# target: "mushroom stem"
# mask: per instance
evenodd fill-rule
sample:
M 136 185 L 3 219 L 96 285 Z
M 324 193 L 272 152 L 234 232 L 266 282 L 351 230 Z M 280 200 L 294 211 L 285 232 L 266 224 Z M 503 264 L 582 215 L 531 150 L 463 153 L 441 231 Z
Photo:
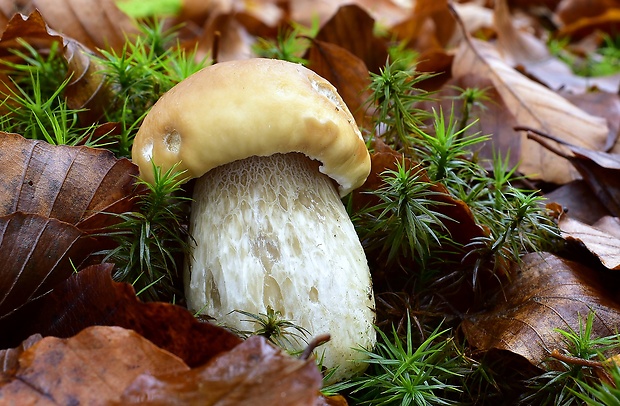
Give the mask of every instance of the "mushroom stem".
M 254 327 L 247 317 L 232 311 L 240 310 L 256 314 L 265 313 L 268 305 L 281 312 L 284 318 L 309 331 L 310 337 L 325 333 L 331 334 L 331 341 L 318 349 L 319 356 L 324 355 L 326 367 L 339 366 L 334 380 L 364 368 L 351 361 L 362 357 L 354 348 L 373 346 L 375 337 L 372 323 L 374 319 L 374 300 L 367 261 L 358 237 L 341 201 L 334 181 L 318 171 L 319 163 L 298 152 L 261 157 L 255 156 L 215 168 L 196 181 L 190 231 L 195 243 L 189 267 L 186 271 L 186 287 L 188 306 L 214 317 L 218 323 L 242 330 L 250 330 Z

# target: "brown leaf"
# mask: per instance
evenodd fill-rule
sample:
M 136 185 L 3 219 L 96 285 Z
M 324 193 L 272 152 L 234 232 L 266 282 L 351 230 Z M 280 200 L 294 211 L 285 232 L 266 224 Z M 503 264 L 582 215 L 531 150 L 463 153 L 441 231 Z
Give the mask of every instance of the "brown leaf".
M 365 108 L 365 104 L 369 94 L 367 89 L 370 84 L 370 79 L 367 68 L 363 61 L 345 49 L 337 45 L 317 40 L 312 40 L 312 44 L 306 56 L 308 60 L 308 67 L 327 80 L 334 85 L 354 116 L 358 125 L 363 126 L 366 119 Z
M 620 75 L 613 80 L 607 78 L 581 77 L 574 74 L 570 66 L 557 58 L 552 56 L 545 43 L 527 31 L 517 29 L 508 8 L 507 0 L 496 0 L 495 5 L 495 22 L 497 26 L 498 47 L 506 61 L 513 67 L 522 67 L 531 76 L 536 78 L 550 88 L 556 90 L 560 89 L 570 92 L 584 93 L 594 87 L 607 92 L 613 93 L 617 92 L 620 81 Z
M 577 169 L 596 197 L 607 209 L 613 216 L 620 216 L 620 154 L 607 153 L 600 151 L 595 151 L 575 145 L 570 144 L 551 135 L 525 128 L 520 128 L 528 131 L 528 138 L 535 140 L 549 150 L 566 159 Z M 565 152 L 546 141 L 551 140 L 561 145 L 571 152 Z
M 139 32 L 131 19 L 118 8 L 113 0 L 34 0 L 33 3 L 43 16 L 48 25 L 53 29 L 83 44 L 91 50 L 103 49 L 121 51 L 128 37 L 130 39 Z
M 52 42 L 61 42 L 62 38 L 60 34 L 50 29 L 41 14 L 38 10 L 35 10 L 27 16 L 20 14 L 13 15 L 3 33 L 0 43 L 0 56 L 4 59 L 13 59 L 17 58 L 10 49 L 20 49 L 22 48 L 17 39 L 22 39 L 31 45 L 34 49 L 41 50 L 49 49 Z
M 178 356 L 190 366 L 201 365 L 222 351 L 227 351 L 241 342 L 238 337 L 223 329 L 208 323 L 201 323 L 186 309 L 172 304 L 155 302 L 143 303 L 138 300 L 130 284 L 113 282 L 110 274 L 113 267 L 110 263 L 89 267 L 70 277 L 48 294 L 30 303 L 11 316 L 4 319 L 0 318 L 0 348 L 16 346 L 24 339 L 34 333 L 39 333 L 44 336 L 71 337 L 89 326 L 98 325 L 118 326 L 134 330 L 158 346 Z
M 446 0 L 438 1 L 419 1 L 415 2 L 413 8 L 410 12 L 407 19 L 390 28 L 390 32 L 395 35 L 398 39 L 406 41 L 416 49 L 421 52 L 426 52 L 433 49 L 443 49 L 452 36 L 455 30 L 455 22 L 450 11 Z
M 138 174 L 138 168 L 127 159 L 117 159 L 107 150 L 86 147 L 54 146 L 42 141 L 28 140 L 16 134 L 0 133 L 0 160 L 3 164 L 0 168 L 0 215 L 6 215 L 17 211 L 36 214 L 69 223 L 81 228 L 100 226 L 105 222 L 110 223 L 110 219 L 104 220 L 100 211 L 125 211 L 130 205 L 135 186 L 135 178 Z
M 19 358 L 24 351 L 28 349 L 43 338 L 40 334 L 34 334 L 22 342 L 19 347 L 0 350 L 0 376 L 4 373 L 14 372 L 19 366 Z
M 571 218 L 578 220 L 586 224 L 593 224 L 601 218 L 610 214 L 608 210 L 602 205 L 597 196 L 594 196 L 591 189 L 583 179 L 579 179 L 568 183 L 550 192 L 545 194 L 545 198 L 551 202 L 555 202 L 561 205 Z
M 322 381 L 322 377 L 314 359 L 301 360 L 288 356 L 268 343 L 263 337 L 253 336 L 231 350 L 216 357 L 204 366 L 185 372 L 154 376 L 147 374 L 140 375 L 124 392 L 121 400 L 122 404 L 166 405 L 175 404 L 228 405 L 267 405 L 314 406 L 318 399 Z
M 355 4 L 345 5 L 340 7 L 335 15 L 322 27 L 315 38 L 320 41 L 337 45 L 345 49 L 362 60 L 370 71 L 376 73 L 385 65 L 387 58 L 387 46 L 385 41 L 381 40 L 375 36 L 373 30 L 375 23 L 374 19 L 363 9 Z
M 620 7 L 620 1 L 616 0 L 561 0 L 554 12 L 563 24 L 568 24 L 573 23 L 587 17 L 593 17 L 602 14 L 607 10 L 614 7 Z
M 64 55 L 67 62 L 67 66 L 68 74 L 71 78 L 64 91 L 64 96 L 67 100 L 67 104 L 71 109 L 80 110 L 86 110 L 80 112 L 80 117 L 83 124 L 92 124 L 103 118 L 106 109 L 114 99 L 114 95 L 107 83 L 106 77 L 103 73 L 103 66 L 97 62 L 95 58 L 91 55 L 91 51 L 87 49 L 80 43 L 70 39 L 65 40 Z
M 72 272 L 72 263 L 78 266 L 84 261 L 89 254 L 98 248 L 92 246 L 92 241 L 83 238 L 83 233 L 75 227 L 67 223 L 33 214 L 17 213 L 0 217 L 0 258 L 3 258 L 3 265 L 0 274 L 0 319 L 26 303 L 43 294 L 68 277 Z
M 620 25 L 620 4 L 615 0 L 615 5 L 611 7 L 597 9 L 596 5 L 592 6 L 583 4 L 584 8 L 590 8 L 590 10 L 582 13 L 577 20 L 567 25 L 560 28 L 556 35 L 559 37 L 569 37 L 573 40 L 579 40 L 594 32 L 604 32 L 612 36 L 616 34 Z M 604 12 L 597 14 L 600 11 Z
M 555 328 L 579 330 L 578 316 L 585 320 L 590 310 L 596 313 L 592 335 L 596 337 L 615 334 L 620 321 L 620 308 L 599 278 L 598 274 L 580 264 L 563 259 L 548 253 L 535 253 L 524 256 L 512 282 L 503 292 L 498 292 L 493 308 L 483 313 L 469 316 L 464 320 L 462 326 L 468 341 L 474 346 L 482 350 L 496 349 L 510 351 L 526 358 L 535 366 L 539 366 L 549 355 L 553 349 L 562 349 L 566 347 L 561 335 Z
M 157 347 L 133 331 L 115 327 L 94 326 L 83 331 L 72 338 L 62 339 L 51 337 L 44 338 L 22 353 L 19 358 L 19 367 L 0 382 L 0 397 L 6 404 L 26 404 L 25 400 L 40 400 L 44 404 L 103 404 L 120 399 L 123 389 L 138 376 L 143 374 L 183 372 L 189 369 L 179 358 Z
M 598 151 L 605 146 L 609 131 L 606 121 L 602 118 L 587 114 L 557 94 L 517 72 L 506 64 L 492 45 L 475 39 L 470 39 L 461 44 L 454 61 L 452 73 L 454 77 L 459 78 L 472 74 L 481 75 L 490 79 L 502 100 L 518 124 L 529 127 L 552 134 L 557 134 L 559 138 L 580 146 Z M 518 157 L 521 161 L 520 170 L 526 174 L 550 182 L 565 183 L 575 178 L 577 174 L 568 162 L 545 150 L 522 135 L 514 135 L 520 137 L 521 148 Z
M 599 259 L 604 266 L 610 269 L 616 270 L 620 269 L 620 238 L 617 237 L 597 227 L 588 225 L 574 219 L 567 215 L 560 216 L 558 225 L 562 233 L 562 237 L 568 240 L 575 240 L 584 244 L 587 249 Z

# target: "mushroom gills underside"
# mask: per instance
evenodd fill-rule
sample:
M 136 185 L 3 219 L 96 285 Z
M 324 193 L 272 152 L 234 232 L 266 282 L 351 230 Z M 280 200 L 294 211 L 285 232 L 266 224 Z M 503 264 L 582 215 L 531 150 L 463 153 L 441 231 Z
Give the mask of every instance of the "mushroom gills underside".
M 352 362 L 363 355 L 353 348 L 372 348 L 375 342 L 374 319 L 374 299 L 369 271 L 365 254 L 332 180 L 318 171 L 319 164 L 298 152 L 261 157 L 255 156 L 216 168 L 197 180 L 194 190 L 190 232 L 195 242 L 190 263 L 185 274 L 187 301 L 191 309 L 214 317 L 217 323 L 243 331 L 254 330 L 257 326 L 246 316 L 234 311 L 239 310 L 255 314 L 265 313 L 268 306 L 281 313 L 283 318 L 309 331 L 308 339 L 323 333 L 331 334 L 331 341 L 318 349 L 318 356 L 323 356 L 325 367 L 339 366 L 333 380 L 345 377 L 364 369 L 363 364 Z M 305 347 L 305 342 L 299 342 L 299 348 Z

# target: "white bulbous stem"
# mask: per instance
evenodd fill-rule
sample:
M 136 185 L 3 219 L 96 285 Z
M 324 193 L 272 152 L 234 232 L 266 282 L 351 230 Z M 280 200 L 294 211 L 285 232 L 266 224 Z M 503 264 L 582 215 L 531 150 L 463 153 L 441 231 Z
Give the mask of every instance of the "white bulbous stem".
M 339 366 L 334 381 L 364 369 L 364 364 L 350 362 L 363 356 L 353 348 L 370 348 L 375 344 L 374 317 L 374 300 L 369 270 L 364 252 L 332 180 L 318 171 L 318 163 L 298 153 L 246 158 L 217 168 L 196 180 L 190 232 L 196 242 L 185 274 L 186 294 L 189 308 L 214 317 L 218 323 L 241 330 L 253 330 L 257 327 L 235 309 L 255 314 L 266 313 L 267 306 L 282 313 L 283 318 L 308 330 L 311 337 L 325 332 L 331 335 L 331 341 L 317 350 L 325 359 L 325 367 Z

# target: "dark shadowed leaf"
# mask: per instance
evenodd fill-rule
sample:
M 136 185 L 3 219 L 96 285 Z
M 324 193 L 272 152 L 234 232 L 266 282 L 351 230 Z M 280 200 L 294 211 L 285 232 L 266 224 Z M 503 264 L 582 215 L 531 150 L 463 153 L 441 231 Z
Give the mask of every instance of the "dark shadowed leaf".
M 39 333 L 45 336 L 70 337 L 87 327 L 95 325 L 118 326 L 134 330 L 160 347 L 180 357 L 190 366 L 201 365 L 220 352 L 229 350 L 240 342 L 239 338 L 225 330 L 208 323 L 201 323 L 185 308 L 166 303 L 144 303 L 138 300 L 131 285 L 114 282 L 111 277 L 112 264 L 104 264 L 89 267 L 73 275 L 48 294 L 37 300 L 32 302 L 10 317 L 0 320 L 0 348 L 17 346 L 24 339 L 34 333 Z
M 72 265 L 79 266 L 96 247 L 92 247 L 92 241 L 83 237 L 83 233 L 71 224 L 33 214 L 16 213 L 0 217 L 0 257 L 3 263 L 0 272 L 0 319 L 22 305 L 43 294 L 68 277 L 73 272 Z
M 314 359 L 302 360 L 290 357 L 267 342 L 263 337 L 253 336 L 231 350 L 216 357 L 204 366 L 185 372 L 155 376 L 144 374 L 138 377 L 125 391 L 122 397 L 122 404 L 141 404 L 152 405 L 177 404 L 226 405 L 263 405 L 312 406 L 316 405 L 322 378 Z
M 586 224 L 592 224 L 598 221 L 602 217 L 610 215 L 609 211 L 602 205 L 597 196 L 594 196 L 591 189 L 583 179 L 579 179 L 568 183 L 544 195 L 549 201 L 557 203 L 561 205 L 564 211 L 566 211 L 571 218 L 578 220 Z
M 578 263 L 569 261 L 547 253 L 525 255 L 511 283 L 503 292 L 498 292 L 494 308 L 486 312 L 466 317 L 462 326 L 468 341 L 474 346 L 482 350 L 506 350 L 521 355 L 537 366 L 547 358 L 552 350 L 566 348 L 561 335 L 555 329 L 560 328 L 565 330 L 572 329 L 579 332 L 579 317 L 585 318 L 590 311 L 594 311 L 596 315 L 593 330 L 593 337 L 614 335 L 620 322 L 620 307 L 603 285 L 594 271 Z

